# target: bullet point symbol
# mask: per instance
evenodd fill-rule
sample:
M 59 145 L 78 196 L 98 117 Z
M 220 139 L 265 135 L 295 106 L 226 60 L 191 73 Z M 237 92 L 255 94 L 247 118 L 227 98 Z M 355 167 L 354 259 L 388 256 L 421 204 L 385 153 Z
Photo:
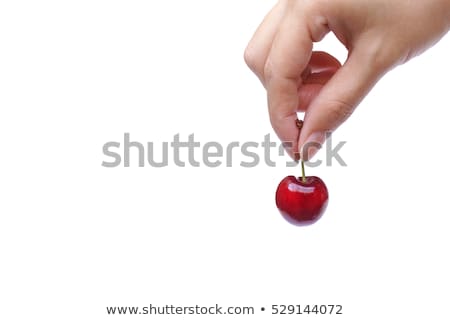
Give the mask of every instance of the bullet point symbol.
M 263 307 L 262 306 L 261 311 L 265 311 L 265 308 Z

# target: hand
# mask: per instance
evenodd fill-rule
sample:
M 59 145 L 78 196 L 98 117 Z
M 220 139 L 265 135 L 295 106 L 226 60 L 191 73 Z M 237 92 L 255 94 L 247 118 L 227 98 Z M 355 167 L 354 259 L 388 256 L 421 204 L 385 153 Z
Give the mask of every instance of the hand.
M 306 148 L 308 142 L 324 144 L 326 132 L 333 131 L 350 116 L 356 107 L 381 77 L 392 68 L 409 60 L 431 46 L 443 36 L 450 29 L 450 0 L 280 0 L 264 19 L 249 44 L 245 52 L 246 63 L 262 82 L 267 91 L 270 118 L 273 128 L 283 142 L 290 142 L 292 146 L 286 150 L 293 157 L 309 160 L 315 153 L 317 148 Z M 318 42 L 331 30 L 348 50 L 348 58 L 343 66 L 333 57 L 323 52 L 312 52 L 313 42 Z M 305 111 L 304 125 L 300 133 L 296 125 L 297 111 Z

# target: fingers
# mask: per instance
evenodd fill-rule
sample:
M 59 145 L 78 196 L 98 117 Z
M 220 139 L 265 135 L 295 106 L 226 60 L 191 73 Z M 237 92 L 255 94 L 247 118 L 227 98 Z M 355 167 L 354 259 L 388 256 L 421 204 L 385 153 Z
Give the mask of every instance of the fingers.
M 291 144 L 291 148 L 285 148 L 294 159 L 295 155 L 298 151 L 298 142 L 299 130 L 295 124 L 297 108 L 299 104 L 298 86 L 302 83 L 301 77 L 303 72 L 306 68 L 311 56 L 312 46 L 312 42 L 306 24 L 299 18 L 291 15 L 284 19 L 274 40 L 264 68 L 264 76 L 268 97 L 269 113 L 272 126 L 282 142 Z
M 326 138 L 326 133 L 334 130 L 348 118 L 362 99 L 375 84 L 381 75 L 380 73 L 371 68 L 365 55 L 360 50 L 354 50 L 342 68 L 340 68 L 318 92 L 308 93 L 311 95 L 315 95 L 310 102 L 305 115 L 304 124 L 299 140 L 299 145 L 301 146 L 300 155 L 303 160 L 309 160 L 318 151 L 318 146 L 323 144 Z
M 244 59 L 251 70 L 255 73 L 265 87 L 264 71 L 264 67 L 275 37 L 284 14 L 285 8 L 284 1 L 280 1 L 267 15 L 254 34 L 247 47 L 244 54 Z
M 267 89 L 270 120 L 275 131 L 282 142 L 289 143 L 291 147 L 286 149 L 294 159 L 301 145 L 300 156 L 305 160 L 309 160 L 318 149 L 306 148 L 311 144 L 323 144 L 327 131 L 332 131 L 345 121 L 362 99 L 373 86 L 381 75 L 372 69 L 365 56 L 362 48 L 360 53 L 355 47 L 343 68 L 334 57 L 322 52 L 311 53 L 313 41 L 320 41 L 329 30 L 327 20 L 317 11 L 316 2 L 308 2 L 311 6 L 302 7 L 300 11 L 292 13 L 294 9 L 293 2 L 280 1 L 266 17 L 250 42 L 245 52 L 245 60 Z M 296 124 L 298 110 L 306 110 L 304 124 L 300 134 Z M 293 4 L 288 8 L 287 3 Z

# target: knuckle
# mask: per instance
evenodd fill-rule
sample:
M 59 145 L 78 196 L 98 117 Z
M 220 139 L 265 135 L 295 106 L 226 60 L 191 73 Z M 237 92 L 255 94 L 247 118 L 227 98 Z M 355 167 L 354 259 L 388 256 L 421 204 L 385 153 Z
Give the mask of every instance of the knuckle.
M 269 108 L 269 115 L 271 126 L 273 127 L 276 132 L 281 132 L 281 131 L 286 129 L 286 125 L 291 119 L 290 115 L 288 115 L 282 112 L 277 108 Z
M 385 39 L 389 39 L 390 38 L 387 36 L 379 38 L 373 41 L 369 44 L 364 44 L 365 52 L 365 56 L 366 66 L 372 70 L 378 73 L 382 73 L 390 69 L 399 62 L 404 55 L 400 48 L 396 45 Z
M 349 118 L 352 114 L 354 110 L 354 106 L 342 100 L 338 100 L 336 99 L 329 102 L 328 112 L 331 119 L 333 123 L 340 123 L 344 121 Z
M 272 78 L 273 80 L 274 71 L 272 62 L 270 58 L 266 61 L 266 62 L 263 68 L 263 73 L 264 79 L 268 82 L 270 82 Z
M 392 61 L 391 54 L 385 52 L 380 48 L 368 52 L 366 60 L 371 70 L 376 70 L 381 72 L 381 71 L 389 69 L 391 64 L 395 61 Z
M 258 55 L 256 51 L 252 46 L 250 43 L 246 48 L 244 52 L 244 60 L 248 67 L 253 71 L 257 73 L 260 71 L 261 67 L 261 63 L 259 62 Z

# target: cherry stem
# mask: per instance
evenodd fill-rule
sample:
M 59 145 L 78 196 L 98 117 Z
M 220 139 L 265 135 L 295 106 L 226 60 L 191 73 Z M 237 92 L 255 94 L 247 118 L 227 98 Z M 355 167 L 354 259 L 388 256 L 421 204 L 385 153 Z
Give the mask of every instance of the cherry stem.
M 304 161 L 302 159 L 301 161 L 302 177 L 302 181 L 305 183 L 306 182 L 305 169 Z
M 302 176 L 302 180 L 305 184 L 306 180 L 305 171 L 304 161 L 302 160 L 301 159 Z M 296 119 L 296 124 L 297 128 L 301 131 L 302 128 L 304 123 L 302 120 Z

